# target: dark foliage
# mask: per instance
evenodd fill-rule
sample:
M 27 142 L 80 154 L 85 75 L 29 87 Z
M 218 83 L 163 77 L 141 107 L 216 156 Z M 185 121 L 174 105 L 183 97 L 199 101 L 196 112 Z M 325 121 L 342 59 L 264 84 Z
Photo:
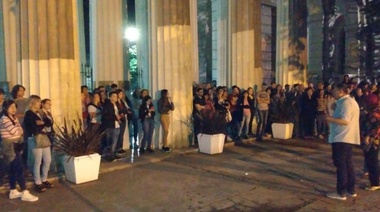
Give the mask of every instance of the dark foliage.
M 274 123 L 290 123 L 294 114 L 294 108 L 292 104 L 292 102 L 288 101 L 283 98 L 279 98 L 276 100 L 272 102 L 273 106 L 271 107 L 272 119 Z
M 70 156 L 70 158 L 73 157 L 88 155 L 95 153 L 99 150 L 101 142 L 104 135 L 104 131 L 97 126 L 89 127 L 82 131 L 81 123 L 80 119 L 72 121 L 70 127 L 65 118 L 64 123 L 64 127 L 60 128 L 56 136 L 55 143 L 55 147 L 58 152 L 61 152 Z
M 226 131 L 227 123 L 226 119 L 227 115 L 227 111 L 225 110 L 220 110 L 222 111 L 217 110 L 213 110 L 209 109 L 211 110 L 204 110 L 200 113 L 197 114 L 197 118 L 195 124 L 199 124 L 197 125 L 200 126 L 200 133 L 212 135 L 215 134 L 225 133 Z

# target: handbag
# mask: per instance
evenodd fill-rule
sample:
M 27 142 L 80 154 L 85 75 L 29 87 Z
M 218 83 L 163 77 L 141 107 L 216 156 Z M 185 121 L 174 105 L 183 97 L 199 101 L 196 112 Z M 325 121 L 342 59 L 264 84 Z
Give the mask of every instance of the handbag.
M 35 148 L 43 148 L 50 147 L 51 145 L 50 139 L 49 138 L 47 134 L 37 134 L 35 137 L 35 141 L 36 145 Z

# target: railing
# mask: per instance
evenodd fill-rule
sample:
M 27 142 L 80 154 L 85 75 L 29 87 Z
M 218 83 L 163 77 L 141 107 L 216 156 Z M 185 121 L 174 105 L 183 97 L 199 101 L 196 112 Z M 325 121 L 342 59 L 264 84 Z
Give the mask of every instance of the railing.
M 81 69 L 80 73 L 81 77 L 81 85 L 86 85 L 88 87 L 89 91 L 92 91 L 94 89 L 93 86 L 93 70 L 91 65 L 86 63 L 87 64 L 81 64 Z

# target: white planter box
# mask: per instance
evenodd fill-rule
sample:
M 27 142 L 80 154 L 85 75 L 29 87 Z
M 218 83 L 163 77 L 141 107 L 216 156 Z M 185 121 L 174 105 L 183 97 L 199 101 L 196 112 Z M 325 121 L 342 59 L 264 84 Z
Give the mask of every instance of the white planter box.
M 67 162 L 69 156 L 64 156 L 64 160 L 63 163 L 65 171 L 65 175 L 67 180 L 76 184 L 78 184 L 96 180 L 98 179 L 100 166 L 101 157 L 99 154 L 95 153 L 95 154 L 77 157 L 73 157 Z
M 199 150 L 201 153 L 212 154 L 222 153 L 223 151 L 224 143 L 225 139 L 225 135 L 223 134 L 210 135 L 206 134 L 198 134 L 198 140 Z
M 272 127 L 273 138 L 284 139 L 288 139 L 292 137 L 294 124 L 292 123 L 284 123 L 286 124 L 280 123 L 274 123 L 273 122 Z

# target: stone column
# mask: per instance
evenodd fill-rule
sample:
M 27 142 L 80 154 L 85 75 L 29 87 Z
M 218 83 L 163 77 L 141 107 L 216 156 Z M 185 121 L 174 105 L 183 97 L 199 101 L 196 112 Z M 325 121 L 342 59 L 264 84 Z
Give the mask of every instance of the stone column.
M 307 30 L 306 26 L 307 20 L 305 14 L 307 15 L 306 1 L 301 0 L 277 0 L 277 30 L 276 67 L 276 82 L 283 85 L 287 84 L 302 83 L 306 83 L 307 79 Z
M 122 12 L 122 0 L 90 0 L 90 16 L 91 21 L 90 25 L 91 31 L 91 61 L 93 68 L 94 81 L 96 82 L 96 86 L 107 84 L 118 83 L 122 88 L 124 83 L 123 62 L 123 33 L 124 35 Z
M 188 134 L 189 136 L 189 126 L 186 124 L 191 116 L 192 108 L 192 83 L 195 78 L 195 74 L 198 64 L 194 64 L 197 46 L 194 42 L 195 31 L 193 25 L 197 20 L 196 13 L 193 12 L 196 7 L 196 0 L 157 0 L 153 1 L 147 1 L 149 32 L 149 36 L 145 37 L 146 41 L 140 41 L 149 43 L 149 65 L 148 74 L 143 76 L 143 80 L 148 82 L 148 86 L 151 96 L 157 101 L 160 97 L 160 91 L 163 89 L 168 89 L 175 105 L 175 109 L 171 116 L 171 120 L 169 140 L 174 148 L 184 147 L 189 145 Z M 159 116 L 156 117 L 157 122 L 154 139 L 154 143 L 155 147 L 161 147 L 162 133 L 160 129 Z M 141 9 L 137 13 L 144 12 L 144 8 L 137 7 Z M 137 46 L 138 50 L 141 47 Z
M 7 93 L 8 91 L 7 73 L 6 70 L 6 64 L 5 57 L 6 59 L 5 50 L 4 35 L 3 8 L 3 3 L 4 2 L 0 1 L 0 88 L 4 89 Z
M 261 84 L 262 80 L 261 57 L 261 1 L 241 0 L 237 1 L 231 0 L 229 2 L 229 33 L 229 48 L 228 52 L 229 56 L 229 66 L 227 76 L 227 85 L 230 86 L 235 84 L 243 88 L 248 88 L 248 87 Z
M 62 123 L 63 118 L 72 119 L 76 119 L 81 113 L 80 88 L 78 30 L 76 24 L 78 21 L 76 0 L 42 0 L 10 1 L 3 1 L 4 5 L 4 14 L 6 14 L 4 20 L 6 40 L 6 53 L 7 67 L 11 70 L 11 74 L 7 76 L 12 86 L 15 84 L 22 84 L 26 89 L 26 96 L 33 94 L 39 95 L 43 98 L 50 98 L 53 103 L 52 111 L 56 121 L 58 124 Z M 13 51 L 16 49 L 21 50 L 19 55 Z M 17 42 L 18 32 L 15 28 L 19 30 L 19 42 Z

